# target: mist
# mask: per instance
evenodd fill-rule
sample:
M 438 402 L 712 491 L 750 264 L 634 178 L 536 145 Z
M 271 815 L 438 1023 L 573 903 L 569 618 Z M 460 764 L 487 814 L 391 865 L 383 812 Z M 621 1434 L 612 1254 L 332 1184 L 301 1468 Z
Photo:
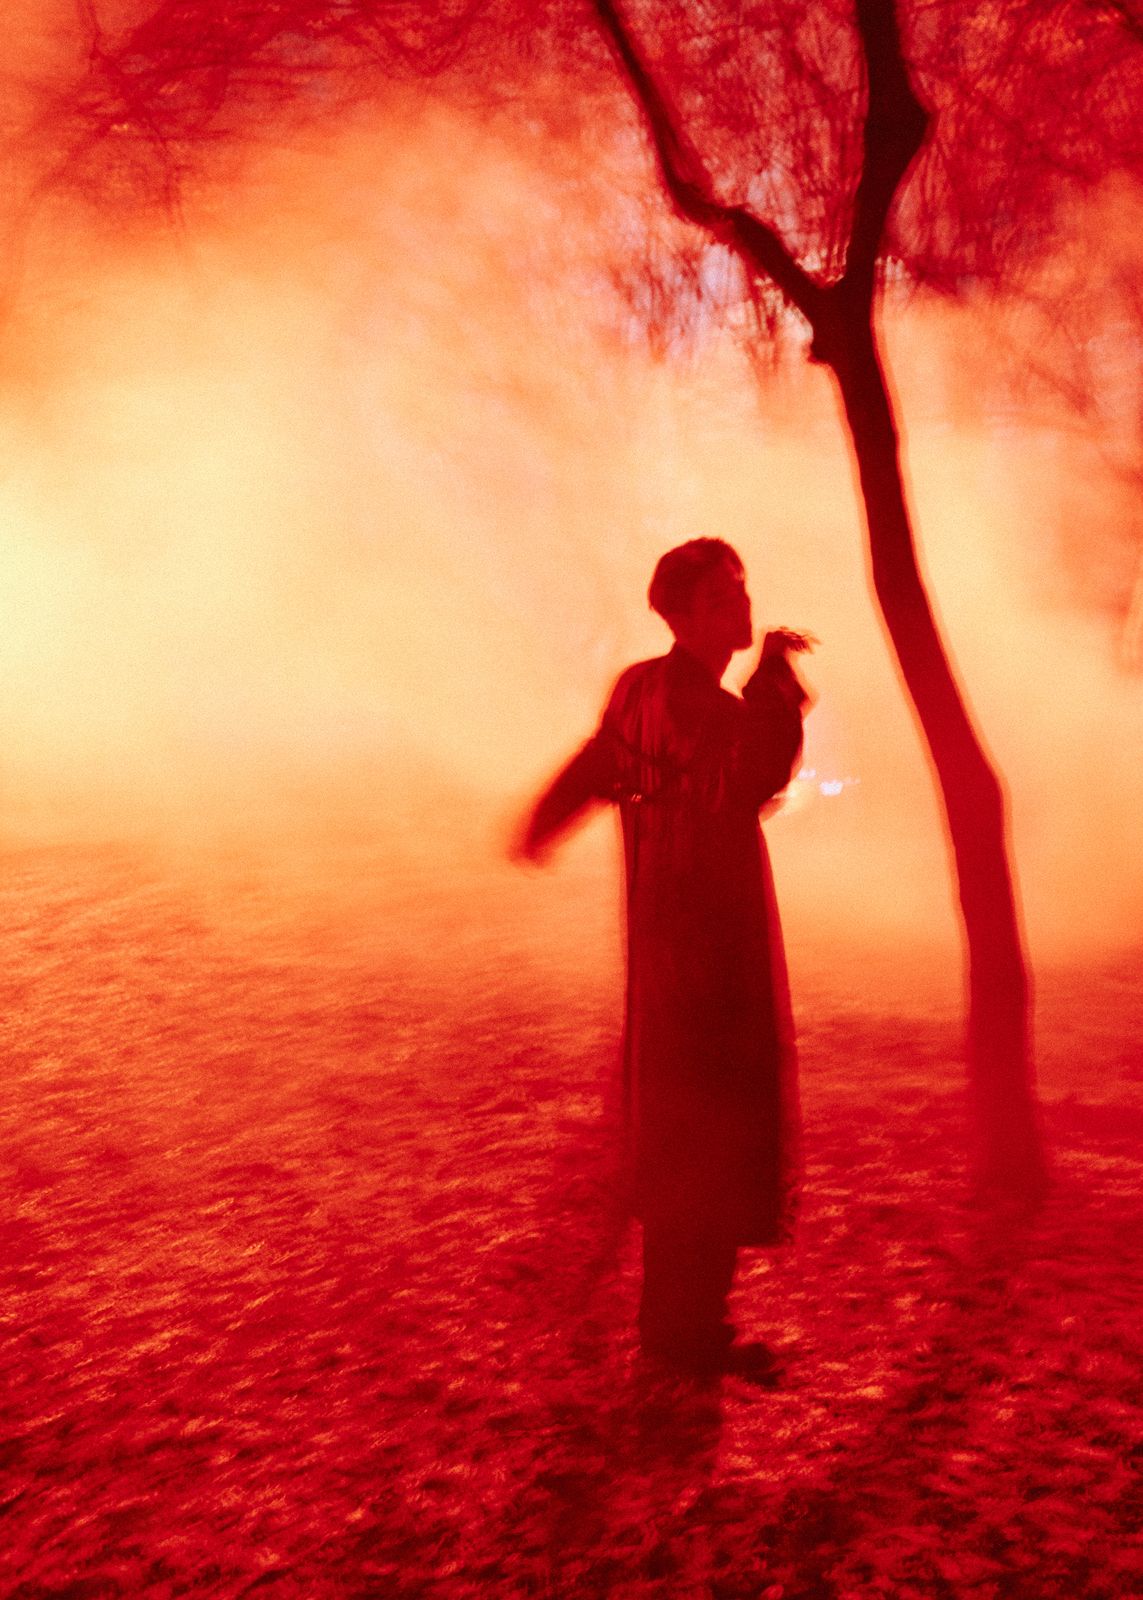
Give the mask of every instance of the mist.
M 261 153 L 179 215 L 125 227 L 58 199 L 22 222 L 22 270 L 10 289 L 0 354 L 0 725 L 0 818 L 8 843 L 125 840 L 203 872 L 218 858 L 282 882 L 283 904 L 348 904 L 366 932 L 398 879 L 411 917 L 437 896 L 477 926 L 492 894 L 556 938 L 572 903 L 595 939 L 615 909 L 612 826 L 599 818 L 544 881 L 519 878 L 501 857 L 510 820 L 560 759 L 589 734 L 616 673 L 668 643 L 644 596 L 660 551 L 700 531 L 729 539 L 746 560 L 758 624 L 810 628 L 822 642 L 804 670 L 815 694 L 802 775 L 768 830 L 791 947 L 934 947 L 955 971 L 956 919 L 934 786 L 870 596 L 852 468 L 830 388 L 820 372 L 789 362 L 762 377 L 716 329 L 681 357 L 659 359 L 617 319 L 613 292 L 589 267 L 562 277 L 543 228 L 560 216 L 563 244 L 591 219 L 560 213 L 542 157 L 444 111 L 405 111 Z M 1033 954 L 1060 960 L 1138 938 L 1143 889 L 1136 847 L 1143 692 L 1119 650 L 1138 529 L 1131 492 L 1064 414 L 991 412 L 971 398 L 989 368 L 997 305 L 957 310 L 920 303 L 890 316 L 886 328 L 924 565 L 971 707 L 1010 789 L 1016 858 Z M 1077 525 L 1083 546 L 1118 575 L 1097 602 L 1077 576 Z

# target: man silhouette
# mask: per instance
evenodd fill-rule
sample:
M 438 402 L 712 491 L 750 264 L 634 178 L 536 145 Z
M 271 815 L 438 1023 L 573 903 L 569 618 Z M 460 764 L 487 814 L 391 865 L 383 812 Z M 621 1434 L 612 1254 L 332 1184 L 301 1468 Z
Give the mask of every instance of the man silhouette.
M 643 1221 L 643 1286 L 639 1320 L 643 1350 L 681 1369 L 706 1374 L 737 1365 L 726 1308 L 739 1247 L 779 1243 L 788 1229 L 793 1198 L 797 1119 L 792 1036 L 782 942 L 758 811 L 787 785 L 801 751 L 804 693 L 788 657 L 811 647 L 810 637 L 781 629 L 767 633 L 756 669 L 739 697 L 720 687 L 731 656 L 753 644 L 751 606 L 741 560 L 722 540 L 698 537 L 670 551 L 657 563 L 649 603 L 669 624 L 676 642 L 668 655 L 632 666 L 619 678 L 595 734 L 556 777 L 534 806 L 519 845 L 519 855 L 537 862 L 594 801 L 618 805 L 624 842 L 628 943 L 624 1094 L 635 1214 Z

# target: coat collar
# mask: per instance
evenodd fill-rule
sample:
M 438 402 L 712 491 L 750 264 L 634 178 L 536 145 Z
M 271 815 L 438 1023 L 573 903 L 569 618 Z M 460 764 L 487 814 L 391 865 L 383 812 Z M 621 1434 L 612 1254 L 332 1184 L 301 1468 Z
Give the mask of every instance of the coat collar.
M 682 645 L 676 642 L 666 658 L 669 666 L 675 672 L 692 682 L 716 689 L 720 687 L 720 681 L 708 667 Z

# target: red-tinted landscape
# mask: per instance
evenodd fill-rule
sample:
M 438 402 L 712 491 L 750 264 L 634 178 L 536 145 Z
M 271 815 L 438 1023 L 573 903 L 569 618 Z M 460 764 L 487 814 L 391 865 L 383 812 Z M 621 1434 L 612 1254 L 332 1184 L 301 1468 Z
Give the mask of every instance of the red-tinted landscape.
M 754 6 L 381 4 L 366 0 L 15 0 L 5 8 L 0 398 L 0 1156 L 9 1198 L 0 1229 L 0 1600 L 598 1600 L 1143 1600 L 1141 1297 L 1143 465 L 1143 25 L 1136 0 Z M 619 672 L 667 645 L 644 597 L 662 551 L 699 533 L 728 539 L 746 563 L 757 625 L 813 632 L 804 768 L 769 833 L 801 1041 L 806 1185 L 792 1248 L 744 1260 L 733 1308 L 744 1335 L 773 1347 L 778 1382 L 691 1387 L 642 1362 L 634 1336 L 640 1243 L 619 1202 L 615 1080 L 622 1009 L 616 858 L 591 825 L 544 877 L 503 861 L 509 818 L 592 729 Z M 1025 1083 L 1018 932 L 1025 931 L 1036 993 L 1035 1059 L 1052 1186 L 1035 1214 L 971 1203 L 957 895 L 976 915 L 977 973 L 995 974 L 1011 1081 Z M 973 729 L 1007 795 L 1017 895 L 1009 902 L 1001 823 Z M 945 820 L 984 899 L 954 881 Z
M 1040 1076 L 1055 1185 L 1038 1216 L 1002 1216 L 967 1205 L 959 1028 L 950 1003 L 927 1008 L 899 968 L 900 1005 L 883 1004 L 858 951 L 793 947 L 801 1035 L 806 1182 L 797 1246 L 781 1257 L 749 1256 L 734 1298 L 742 1331 L 775 1347 L 783 1372 L 772 1390 L 731 1378 L 703 1391 L 643 1365 L 636 1350 L 637 1239 L 616 1209 L 609 1089 L 616 1059 L 620 994 L 606 961 L 570 962 L 568 935 L 539 934 L 524 910 L 535 884 L 463 901 L 369 887 L 379 863 L 355 858 L 350 906 L 232 864 L 199 873 L 131 851 L 73 847 L 9 852 L 0 897 L 4 1043 L 0 1135 L 10 1198 L 3 1226 L 2 1591 L 15 1600 L 95 1600 L 104 1596 L 410 1597 L 416 1596 L 1015 1597 L 1128 1597 L 1143 1593 L 1140 1160 L 1143 1104 L 1139 962 L 1124 955 L 1040 975 Z M 589 901 L 574 876 L 563 892 L 572 921 Z

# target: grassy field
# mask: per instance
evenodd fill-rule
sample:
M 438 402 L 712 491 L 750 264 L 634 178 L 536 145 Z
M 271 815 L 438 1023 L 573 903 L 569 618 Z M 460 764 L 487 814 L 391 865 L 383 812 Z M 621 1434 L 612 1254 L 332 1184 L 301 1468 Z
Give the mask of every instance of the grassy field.
M 958 1029 L 952 1009 L 871 1003 L 859 974 L 807 961 L 798 994 L 807 1172 L 797 1246 L 744 1258 L 733 1307 L 744 1333 L 771 1343 L 783 1365 L 778 1387 L 689 1387 L 643 1365 L 633 1339 L 638 1240 L 615 1205 L 610 1091 L 618 1049 L 616 985 L 534 938 L 512 911 L 463 914 L 406 886 L 396 898 L 307 899 L 296 884 L 234 869 L 208 880 L 119 850 L 11 851 L 0 890 L 4 1069 L 0 1082 L 0 1152 L 9 1196 L 1 1231 L 0 1595 L 24 1600 L 195 1596 L 309 1600 L 564 1596 L 803 1600 L 917 1596 L 1086 1600 L 1143 1595 L 1143 1375 L 1140 1363 L 1143 968 L 1136 957 L 1039 975 L 1040 1073 L 1055 1185 L 1040 1215 L 1019 1222 L 967 1207 Z

